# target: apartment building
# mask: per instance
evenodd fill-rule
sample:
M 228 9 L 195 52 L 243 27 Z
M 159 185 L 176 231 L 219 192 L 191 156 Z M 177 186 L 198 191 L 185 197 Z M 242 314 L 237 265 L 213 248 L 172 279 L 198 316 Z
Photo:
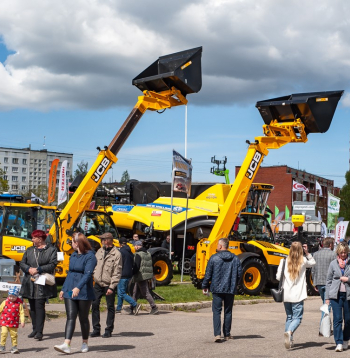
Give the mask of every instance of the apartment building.
M 56 158 L 60 160 L 57 172 L 56 181 L 58 185 L 61 164 L 65 160 L 67 160 L 67 179 L 72 175 L 73 163 L 73 154 L 56 152 L 51 152 L 46 149 L 38 150 L 32 150 L 30 146 L 27 148 L 20 149 L 14 148 L 0 147 L 0 167 L 5 171 L 4 179 L 8 180 L 9 188 L 9 192 L 13 194 L 20 194 L 37 188 L 41 185 L 48 185 L 49 174 L 52 162 Z

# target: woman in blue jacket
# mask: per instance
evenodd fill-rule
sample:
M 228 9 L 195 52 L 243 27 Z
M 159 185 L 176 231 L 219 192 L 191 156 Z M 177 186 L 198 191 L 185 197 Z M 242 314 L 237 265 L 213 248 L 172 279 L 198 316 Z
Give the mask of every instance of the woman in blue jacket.
M 55 350 L 63 353 L 70 354 L 71 350 L 70 343 L 74 332 L 76 319 L 79 314 L 83 342 L 81 352 L 88 352 L 88 340 L 90 328 L 90 324 L 88 316 L 92 302 L 95 298 L 93 286 L 93 272 L 97 263 L 94 252 L 92 251 L 91 246 L 86 237 L 80 233 L 75 233 L 72 238 L 72 247 L 75 251 L 70 258 L 69 269 L 68 274 L 61 291 L 59 295 L 60 299 L 64 299 L 67 317 L 65 332 L 65 340 L 63 344 L 54 346 Z

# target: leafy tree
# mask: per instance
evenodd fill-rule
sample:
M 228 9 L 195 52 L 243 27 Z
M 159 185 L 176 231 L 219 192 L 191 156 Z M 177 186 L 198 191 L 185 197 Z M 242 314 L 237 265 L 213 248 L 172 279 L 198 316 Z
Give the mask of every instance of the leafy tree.
M 126 182 L 130 180 L 130 178 L 129 174 L 127 170 L 125 170 L 122 174 L 122 176 L 120 182 L 121 184 L 125 184 Z
M 5 172 L 4 171 L 1 167 L 0 170 L 0 190 L 1 194 L 3 192 L 7 192 L 9 189 L 8 180 L 4 179 Z
M 339 217 L 344 217 L 345 222 L 346 221 L 350 221 L 350 171 L 347 171 L 345 175 L 346 182 L 342 188 L 340 194 L 341 201 L 340 204 L 340 210 Z M 347 231 L 347 236 L 349 236 L 350 234 L 350 226 L 349 224 Z
M 76 176 L 81 175 L 85 176 L 87 174 L 88 170 L 88 162 L 84 162 L 84 160 L 82 160 L 78 165 L 77 163 L 77 168 L 74 173 L 74 177 L 78 177 Z

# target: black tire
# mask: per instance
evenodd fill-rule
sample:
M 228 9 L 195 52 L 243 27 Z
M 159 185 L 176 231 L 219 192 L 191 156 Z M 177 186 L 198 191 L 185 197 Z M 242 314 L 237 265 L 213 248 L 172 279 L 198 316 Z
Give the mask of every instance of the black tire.
M 240 283 L 238 287 L 238 293 L 242 294 L 254 296 L 255 295 L 259 295 L 264 288 L 265 284 L 267 281 L 267 272 L 265 264 L 261 260 L 257 258 L 250 258 L 243 262 L 242 267 L 242 278 Z
M 196 275 L 196 272 L 194 268 L 191 268 L 190 272 L 190 276 L 193 284 L 195 288 L 200 289 L 202 289 L 202 284 L 203 280 L 202 279 L 198 279 Z
M 190 258 L 185 258 L 184 261 L 184 269 L 183 274 L 185 275 L 189 275 L 191 270 L 190 261 L 191 261 Z M 178 269 L 181 275 L 182 263 L 182 259 L 180 259 L 178 263 Z
M 317 291 L 316 290 L 313 284 L 312 276 L 311 271 L 311 269 L 307 269 L 306 271 L 306 275 L 307 291 L 308 296 L 319 296 L 319 292 Z
M 173 266 L 171 261 L 167 255 L 166 253 L 158 251 L 152 255 L 153 267 L 154 274 L 156 281 L 156 285 L 159 286 L 164 286 L 169 285 L 173 277 Z

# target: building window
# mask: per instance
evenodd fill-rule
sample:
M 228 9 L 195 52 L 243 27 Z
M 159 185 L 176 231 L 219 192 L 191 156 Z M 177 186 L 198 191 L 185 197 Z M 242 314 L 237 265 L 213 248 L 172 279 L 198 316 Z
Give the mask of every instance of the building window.
M 21 186 L 21 190 L 25 191 L 26 190 L 26 186 Z
M 6 175 L 3 176 L 4 180 L 8 180 L 8 176 Z
M 56 184 L 59 184 L 59 179 L 56 179 Z
M 11 186 L 12 190 L 18 190 L 18 185 L 13 185 Z
M 12 167 L 12 171 L 13 173 L 17 173 L 18 171 L 18 167 Z
M 37 178 L 38 177 L 34 176 L 34 180 L 37 180 Z
M 4 163 L 8 163 L 8 157 L 4 157 Z
M 35 184 L 34 186 L 35 190 L 37 187 Z
M 22 164 L 25 165 L 27 164 L 27 159 L 22 159 Z
M 8 167 L 6 166 L 4 166 L 4 171 L 7 172 L 8 171 Z
M 41 183 L 40 179 L 38 182 L 39 186 Z
M 12 181 L 18 181 L 18 176 L 12 176 Z
M 22 182 L 26 182 L 26 177 L 22 177 Z
M 70 163 L 67 163 L 67 168 L 70 168 Z
M 18 164 L 19 162 L 18 158 L 12 158 L 12 163 L 14 164 Z
M 26 173 L 27 172 L 27 168 L 22 168 L 22 173 Z
M 34 163 L 37 163 L 37 159 L 36 160 L 35 158 Z

